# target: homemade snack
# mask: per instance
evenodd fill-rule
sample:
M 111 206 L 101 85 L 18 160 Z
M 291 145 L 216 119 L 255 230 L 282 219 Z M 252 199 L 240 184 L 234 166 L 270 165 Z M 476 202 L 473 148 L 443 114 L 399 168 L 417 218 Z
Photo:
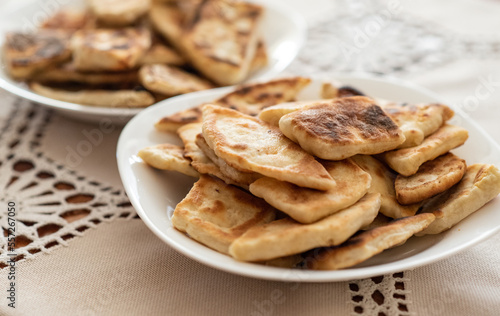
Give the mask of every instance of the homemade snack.
M 188 233 L 190 237 L 222 253 L 228 253 L 228 249 L 231 243 L 253 226 L 270 222 L 275 218 L 275 210 L 264 201 L 240 189 L 226 184 L 220 180 L 203 174 L 185 198 L 176 206 L 172 220 L 174 227 L 181 231 Z
M 466 165 L 465 160 L 459 158 L 451 153 L 448 153 L 444 155 L 423 164 L 419 169 L 417 173 L 409 177 L 398 175 L 395 181 L 395 187 L 397 199 L 400 203 L 405 205 L 419 202 L 438 194 L 448 189 L 461 180 L 466 170 Z
M 99 20 L 110 25 L 128 25 L 136 21 L 137 19 L 146 14 L 150 7 L 151 0 L 87 0 L 92 11 Z
M 279 124 L 280 130 L 289 138 L 298 144 L 308 152 L 320 158 L 330 160 L 341 160 L 357 154 L 377 154 L 397 147 L 404 142 L 404 135 L 398 127 L 371 98 L 357 96 L 334 99 L 330 101 L 309 106 L 281 117 Z
M 189 159 L 184 158 L 184 149 L 181 147 L 169 144 L 161 144 L 142 149 L 137 155 L 148 164 L 155 168 L 163 170 L 172 170 L 194 177 L 199 177 L 199 173 L 192 167 Z

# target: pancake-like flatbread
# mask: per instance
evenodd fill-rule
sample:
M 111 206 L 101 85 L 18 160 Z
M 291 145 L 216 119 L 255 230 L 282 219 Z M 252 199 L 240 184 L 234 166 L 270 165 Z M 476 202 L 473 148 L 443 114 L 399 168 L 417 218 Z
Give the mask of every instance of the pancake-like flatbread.
M 73 53 L 73 63 L 76 69 L 80 71 L 123 71 L 132 69 L 137 66 L 143 55 L 147 52 L 151 45 L 151 35 L 148 29 L 142 28 L 138 29 L 134 28 L 124 28 L 122 29 L 107 29 L 81 30 L 74 33 L 71 40 L 71 46 Z
M 201 133 L 196 136 L 196 143 L 198 146 L 210 159 L 213 162 L 219 167 L 220 171 L 234 183 L 236 183 L 241 187 L 248 189 L 249 185 L 263 176 L 259 174 L 254 172 L 243 172 L 230 166 L 221 158 L 216 156 L 212 149 L 209 147 Z
M 481 208 L 481 207 L 494 198 L 500 193 L 500 172 L 498 168 L 492 165 L 484 164 L 473 164 L 467 168 L 465 175 L 459 183 L 450 189 L 431 199 L 423 206 L 422 212 L 428 212 L 436 215 L 436 220 L 426 229 L 420 233 L 420 235 L 431 234 L 438 234 L 451 228 L 465 218 Z
M 300 77 L 286 78 L 273 80 L 268 82 L 243 85 L 238 87 L 233 91 L 210 103 L 237 110 L 247 115 L 256 115 L 264 108 L 277 104 L 294 100 L 300 91 L 312 81 L 308 78 Z M 200 122 L 202 117 L 201 106 L 185 110 L 161 119 L 154 125 L 158 131 L 174 132 L 181 126 L 189 123 Z
M 454 113 L 448 106 L 440 104 L 429 104 L 403 105 L 394 103 L 390 103 L 385 105 L 381 105 L 385 113 L 387 113 L 400 128 L 405 136 L 405 142 L 397 148 L 404 148 L 413 147 L 419 145 L 423 142 L 424 138 L 430 135 L 436 131 L 447 121 L 453 117 Z
M 183 14 L 175 4 L 161 3 L 157 2 L 153 2 L 151 6 L 151 10 L 149 12 L 149 17 L 155 29 L 172 45 L 176 48 L 180 50 L 180 39 L 182 35 Z
M 171 221 L 174 227 L 182 232 L 186 232 L 193 239 L 213 249 L 226 254 L 231 243 L 250 228 L 272 221 L 275 217 L 277 211 L 264 201 L 242 190 L 209 176 L 202 175 L 187 195 L 176 207 Z
M 357 154 L 377 154 L 398 147 L 404 140 L 404 135 L 398 127 L 372 99 L 360 96 L 352 97 L 338 98 L 331 101 L 310 106 L 283 116 L 279 122 L 280 130 L 289 138 L 300 145 L 306 151 L 320 158 L 330 160 L 341 160 Z
M 260 119 L 274 126 L 279 127 L 279 121 L 283 116 L 288 114 L 305 108 L 308 106 L 324 103 L 330 102 L 332 100 L 309 100 L 305 101 L 301 101 L 287 102 L 274 105 L 266 108 L 261 111 L 258 116 Z
M 461 180 L 466 170 L 466 161 L 450 153 L 449 153 L 432 160 L 425 163 L 419 168 L 417 173 L 409 177 L 398 175 L 395 182 L 395 188 L 398 201 L 402 204 L 410 204 L 419 202 L 438 194 L 448 189 Z
M 186 63 L 185 59 L 176 51 L 170 47 L 165 45 L 161 43 L 153 43 L 149 49 L 143 56 L 137 64 L 141 65 L 164 64 L 174 66 L 181 66 Z
M 259 197 L 264 198 L 267 202 L 288 215 L 297 221 L 306 224 L 311 223 L 341 210 L 355 203 L 364 196 L 371 184 L 371 178 L 369 174 L 362 169 L 350 159 L 340 161 L 323 163 L 325 168 L 336 182 L 335 186 L 326 191 L 320 191 L 306 188 L 302 188 L 290 183 L 267 177 L 259 179 L 250 185 L 250 192 Z
M 248 76 L 251 64 L 257 48 L 258 40 L 258 27 L 263 11 L 262 7 L 253 3 L 221 0 L 203 1 L 198 10 L 196 16 L 186 28 L 181 38 L 182 48 L 193 65 L 209 79 L 220 85 L 233 85 L 241 82 Z
M 145 15 L 150 8 L 151 4 L 151 0 L 88 0 L 89 6 L 93 13 L 100 21 L 106 24 L 119 26 L 130 25 L 143 15 Z
M 5 43 L 3 48 L 5 64 L 8 72 L 14 79 L 28 79 L 41 70 L 53 65 L 61 63 L 69 59 L 71 55 L 71 51 L 69 47 L 70 32 L 51 30 L 42 30 L 34 34 L 16 33 L 18 32 L 7 33 Z
M 168 170 L 177 171 L 186 175 L 194 177 L 199 177 L 199 173 L 191 166 L 191 161 L 184 157 L 184 148 L 170 144 L 161 144 L 158 145 L 147 147 L 139 151 L 138 156 L 144 160 L 148 165 L 161 170 Z
M 380 204 L 380 194 L 369 194 L 353 205 L 345 209 L 312 224 L 301 224 L 289 218 L 277 220 L 270 223 L 254 227 L 249 230 L 231 244 L 229 252 L 235 259 L 243 261 L 258 261 L 267 260 L 303 252 L 317 247 L 338 245 L 342 243 L 362 227 L 366 225 L 376 217 Z
M 308 268 L 316 270 L 335 270 L 350 267 L 360 263 L 387 249 L 397 245 L 403 243 L 416 233 L 421 231 L 431 224 L 435 217 L 433 214 L 427 213 L 399 219 L 395 220 L 388 224 L 362 233 L 348 240 L 343 244 L 339 246 L 323 250 L 316 254 L 314 258 L 310 258 L 306 259 Z
M 204 105 L 203 110 L 203 135 L 207 143 L 217 156 L 223 159 L 231 166 L 239 170 L 247 172 L 252 171 L 266 176 L 293 183 L 299 186 L 322 190 L 326 190 L 334 186 L 335 182 L 325 168 L 310 155 L 304 151 L 297 145 L 285 137 L 277 128 L 255 118 L 233 110 L 214 105 Z
M 338 82 L 326 82 L 322 84 L 320 95 L 321 93 L 321 98 L 325 99 L 329 99 L 345 97 L 358 96 L 365 96 L 365 94 L 353 87 L 349 86 L 342 85 Z
M 155 102 L 155 98 L 147 91 L 126 90 L 89 90 L 71 91 L 56 89 L 33 82 L 29 86 L 34 92 L 49 98 L 72 103 L 92 106 L 133 108 L 138 107 L 147 107 Z
M 386 216 L 394 219 L 404 217 L 415 215 L 418 210 L 420 203 L 409 205 L 402 205 L 397 201 L 394 183 L 397 175 L 393 172 L 381 162 L 371 156 L 361 155 L 356 155 L 351 159 L 364 170 L 370 174 L 372 180 L 368 193 L 381 193 L 381 205 L 380 212 Z
M 94 20 L 89 12 L 85 11 L 66 10 L 59 11 L 48 19 L 44 21 L 40 27 L 44 29 L 62 29 L 72 31 L 74 31 L 94 26 Z
M 432 160 L 465 143 L 468 137 L 468 132 L 464 128 L 452 125 L 445 124 L 434 133 L 426 138 L 424 140 L 420 145 L 414 147 L 390 151 L 382 154 L 381 156 L 392 169 L 404 176 L 410 176 L 416 173 L 421 165 L 427 161 Z
M 182 70 L 176 67 L 160 64 L 155 64 L 149 65 L 142 66 L 139 72 L 139 76 L 141 84 L 150 91 L 156 92 L 168 96 L 172 96 L 203 90 L 209 89 L 214 87 L 211 83 L 195 75 Z

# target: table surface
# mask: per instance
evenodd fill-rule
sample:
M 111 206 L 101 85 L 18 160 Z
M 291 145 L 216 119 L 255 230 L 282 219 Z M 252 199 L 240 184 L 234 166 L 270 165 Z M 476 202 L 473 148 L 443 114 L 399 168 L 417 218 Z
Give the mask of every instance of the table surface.
M 92 132 L 99 131 L 97 126 L 73 120 L 31 104 L 2 91 L 0 153 L 0 177 L 3 227 L 6 219 L 4 203 L 13 198 L 20 203 L 18 219 L 26 237 L 17 241 L 22 255 L 16 265 L 17 309 L 8 308 L 6 295 L 0 297 L 0 315 L 133 315 L 137 314 L 226 315 L 238 314 L 257 315 L 314 313 L 318 314 L 389 315 L 497 315 L 500 304 L 500 234 L 448 259 L 413 270 L 364 280 L 319 284 L 270 282 L 232 275 L 201 265 L 176 252 L 153 235 L 136 215 L 123 192 L 115 160 L 116 143 L 122 127 L 105 132 L 84 157 L 75 158 L 72 153 Z M 462 109 L 496 140 L 500 140 L 500 37 L 500 0 L 386 1 L 272 0 L 295 7 L 308 20 L 309 38 L 304 49 L 284 74 L 328 74 L 334 77 L 337 72 L 367 72 L 399 77 L 435 91 L 450 103 Z M 366 32 L 382 12 L 393 5 L 399 12 L 380 25 L 366 43 L 355 42 L 359 32 Z M 0 257 L 0 283 L 2 291 L 7 290 L 9 268 L 2 264 L 7 259 L 5 239 Z M 339 43 L 356 46 L 356 53 L 346 56 Z

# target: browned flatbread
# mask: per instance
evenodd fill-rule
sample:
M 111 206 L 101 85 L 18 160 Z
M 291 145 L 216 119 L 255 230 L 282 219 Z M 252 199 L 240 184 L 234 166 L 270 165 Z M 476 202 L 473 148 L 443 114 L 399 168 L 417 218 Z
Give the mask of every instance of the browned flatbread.
M 69 59 L 71 55 L 69 44 L 70 32 L 51 30 L 43 30 L 33 34 L 27 34 L 14 32 L 6 34 L 6 40 L 3 49 L 5 63 L 7 70 L 12 77 L 16 79 L 28 79 L 38 72 L 52 65 L 61 63 Z
M 500 172 L 498 168 L 492 165 L 482 164 L 473 164 L 467 168 L 465 175 L 460 182 L 450 189 L 431 199 L 423 206 L 422 212 L 428 212 L 436 215 L 436 220 L 426 229 L 420 233 L 420 235 L 431 234 L 437 234 L 449 229 L 471 214 L 478 210 L 485 204 L 497 196 L 500 192 Z
M 449 153 L 432 160 L 425 163 L 419 168 L 417 173 L 409 177 L 398 175 L 395 182 L 396 195 L 399 202 L 405 205 L 419 202 L 438 194 L 448 189 L 461 180 L 466 170 L 466 164 L 464 160 L 450 153 Z
M 299 186 L 322 190 L 326 190 L 334 186 L 335 182 L 325 168 L 310 155 L 284 136 L 277 128 L 255 118 L 233 110 L 214 105 L 204 105 L 203 110 L 203 135 L 207 143 L 217 156 L 221 158 L 232 167 L 245 172 L 256 172 L 266 176 L 293 183 Z
M 395 220 L 388 224 L 380 227 L 375 228 L 360 234 L 348 240 L 343 244 L 336 247 L 325 249 L 316 254 L 315 257 L 306 259 L 308 268 L 316 270 L 335 270 L 350 267 L 360 263 L 387 249 L 405 242 L 405 241 L 416 233 L 421 231 L 431 224 L 435 217 L 433 214 L 427 213 L 399 219 Z
M 203 244 L 222 253 L 227 254 L 230 244 L 250 228 L 272 221 L 275 217 L 276 211 L 264 201 L 242 190 L 206 175 L 202 175 L 187 195 L 176 207 L 171 221 L 174 227 L 179 230 L 187 233 L 190 237 Z
M 393 103 L 389 103 L 384 105 L 381 105 L 383 109 L 394 121 L 401 129 L 405 136 L 405 142 L 397 148 L 404 148 L 413 147 L 419 145 L 423 142 L 424 138 L 430 135 L 436 131 L 447 121 L 453 117 L 454 113 L 448 106 L 440 104 L 428 104 L 404 105 Z
M 261 111 L 258 116 L 260 119 L 274 126 L 279 127 L 279 120 L 285 115 L 305 108 L 312 105 L 328 103 L 332 100 L 308 100 L 306 101 L 299 101 L 280 103 L 266 108 Z
M 326 82 L 322 84 L 320 95 L 321 93 L 321 98 L 325 99 L 329 99 L 345 97 L 358 96 L 364 96 L 365 94 L 353 87 L 349 86 L 342 85 L 338 82 Z
M 250 65 L 250 72 L 249 70 L 250 75 L 252 75 L 268 65 L 269 61 L 268 55 L 267 52 L 267 47 L 263 39 L 259 39 L 254 57 Z
M 248 115 L 256 115 L 264 108 L 277 104 L 294 100 L 300 91 L 312 81 L 310 79 L 301 77 L 293 77 L 273 80 L 268 82 L 251 84 L 240 86 L 233 91 L 210 103 L 237 110 Z M 181 126 L 189 123 L 200 122 L 202 117 L 201 106 L 197 106 L 160 119 L 155 125 L 157 130 L 168 132 L 174 132 Z
M 251 64 L 257 48 L 258 38 L 258 27 L 263 11 L 262 7 L 252 3 L 234 1 L 204 1 L 197 10 L 196 16 L 186 28 L 181 38 L 182 48 L 193 65 L 208 78 L 220 85 L 233 85 L 241 82 L 248 76 Z
M 464 128 L 447 124 L 445 124 L 434 133 L 426 138 L 424 140 L 420 145 L 414 147 L 396 150 L 384 153 L 381 156 L 392 169 L 404 176 L 410 176 L 416 173 L 421 165 L 427 161 L 434 159 L 446 153 L 452 149 L 464 144 L 468 137 L 468 132 Z
M 144 54 L 138 63 L 140 65 L 164 64 L 168 65 L 177 66 L 181 66 L 186 63 L 185 59 L 176 51 L 170 47 L 163 44 L 159 42 L 152 44 L 148 51 Z
M 369 194 L 353 205 L 341 211 L 312 224 L 301 224 L 289 218 L 277 220 L 263 225 L 253 227 L 232 243 L 228 251 L 235 259 L 243 261 L 259 261 L 272 259 L 299 253 L 318 247 L 337 245 L 345 241 L 358 230 L 373 220 L 377 214 L 380 206 L 380 194 Z
M 259 179 L 250 185 L 250 192 L 259 197 L 263 198 L 270 204 L 287 214 L 295 220 L 305 224 L 311 223 L 341 210 L 357 202 L 369 189 L 371 182 L 371 176 L 350 159 L 333 162 L 322 162 L 325 168 L 336 182 L 335 186 L 326 191 L 321 191 L 299 187 L 291 183 L 282 181 L 267 177 Z
M 138 156 L 144 160 L 148 165 L 161 170 L 171 170 L 180 172 L 193 177 L 200 177 L 197 171 L 191 167 L 191 161 L 184 157 L 184 148 L 170 144 L 159 144 L 161 145 L 150 146 L 139 151 Z
M 373 157 L 364 155 L 357 155 L 351 158 L 351 159 L 365 171 L 369 173 L 372 179 L 371 185 L 367 193 L 381 193 L 381 205 L 380 212 L 386 216 L 393 218 L 400 218 L 414 215 L 418 210 L 420 203 L 409 205 L 402 205 L 397 201 L 394 183 L 397 175 L 382 163 Z
M 75 31 L 81 29 L 93 27 L 95 23 L 93 18 L 89 12 L 85 11 L 63 10 L 59 11 L 48 19 L 44 21 L 40 27 L 46 29 L 62 29 L 71 31 Z
M 289 138 L 298 144 L 308 152 L 320 158 L 330 160 L 341 160 L 357 154 L 377 154 L 398 147 L 404 140 L 404 135 L 398 127 L 371 98 L 357 96 L 334 99 L 328 102 L 310 106 L 283 116 L 279 122 L 280 130 Z
M 175 4 L 153 2 L 151 6 L 151 10 L 149 12 L 149 17 L 151 22 L 156 30 L 172 45 L 178 49 L 181 49 L 180 44 L 180 39 L 182 35 L 183 14 Z
M 131 24 L 144 15 L 145 15 L 150 8 L 151 0 L 88 0 L 89 6 L 93 13 L 99 20 L 109 25 L 122 26 Z

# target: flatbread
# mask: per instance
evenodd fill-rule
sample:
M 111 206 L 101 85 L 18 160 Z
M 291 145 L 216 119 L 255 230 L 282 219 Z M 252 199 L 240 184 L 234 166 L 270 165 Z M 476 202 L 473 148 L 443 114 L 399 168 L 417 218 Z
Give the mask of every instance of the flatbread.
M 232 183 L 244 188 L 248 189 L 250 184 L 263 176 L 259 174 L 254 172 L 243 172 L 230 166 L 222 159 L 216 156 L 212 149 L 209 147 L 201 133 L 196 136 L 196 143 L 200 149 L 204 152 L 207 157 L 218 166 L 220 170 L 227 178 L 231 179 Z
M 419 203 L 408 205 L 402 205 L 397 201 L 394 183 L 397 175 L 382 163 L 371 156 L 361 155 L 357 155 L 351 158 L 351 159 L 365 171 L 370 174 L 372 180 L 368 193 L 381 193 L 381 205 L 380 212 L 386 216 L 393 218 L 400 218 L 415 215 L 421 205 Z
M 109 107 L 117 108 L 120 107 L 126 108 L 147 107 L 155 102 L 155 98 L 147 91 L 126 90 L 89 90 L 71 91 L 56 89 L 33 82 L 29 86 L 34 92 L 49 98 L 72 103 L 92 106 Z
M 309 78 L 299 77 L 278 79 L 263 83 L 258 83 L 243 85 L 238 87 L 233 91 L 210 103 L 237 110 L 245 114 L 254 116 L 267 107 L 277 104 L 294 100 L 300 91 L 312 81 Z M 201 121 L 202 115 L 201 109 L 203 105 L 185 110 L 169 116 L 161 118 L 155 126 L 158 131 L 174 132 L 182 125 Z
M 326 190 L 334 186 L 335 182 L 321 164 L 295 144 L 288 139 L 276 128 L 255 118 L 233 110 L 214 105 L 204 105 L 203 110 L 203 135 L 207 143 L 217 156 L 223 159 L 232 167 L 245 172 L 253 171 L 272 178 L 293 183 L 299 186 L 322 190 Z
M 404 135 L 398 127 L 371 98 L 358 96 L 334 99 L 328 102 L 310 106 L 283 116 L 279 122 L 280 130 L 289 138 L 300 145 L 303 149 L 315 156 L 328 160 L 341 160 L 357 154 L 377 154 L 398 147 L 404 140 Z
M 60 10 L 49 18 L 43 22 L 40 28 L 47 29 L 62 29 L 71 31 L 75 31 L 81 29 L 94 27 L 94 20 L 90 13 L 86 11 L 82 10 Z
M 265 108 L 259 113 L 258 118 L 274 126 L 279 127 L 279 121 L 283 116 L 288 114 L 305 108 L 312 105 L 323 104 L 328 103 L 332 100 L 309 100 L 305 101 L 301 101 L 287 102 L 278 104 Z
M 141 84 L 150 91 L 156 92 L 168 96 L 172 96 L 203 90 L 209 89 L 214 87 L 211 83 L 195 75 L 182 70 L 176 67 L 160 64 L 155 64 L 149 65 L 142 66 L 139 72 L 139 76 Z
M 359 202 L 343 210 L 312 224 L 301 224 L 289 218 L 277 220 L 270 223 L 254 227 L 249 230 L 231 244 L 229 252 L 235 259 L 243 261 L 258 261 L 267 260 L 303 252 L 317 247 L 337 245 L 342 243 L 355 233 L 360 228 L 373 220 L 377 214 L 380 206 L 380 194 L 369 194 L 361 199 Z
M 252 3 L 232 1 L 204 1 L 197 10 L 196 16 L 185 29 L 180 40 L 184 52 L 195 67 L 208 78 L 221 86 L 232 85 L 242 82 L 249 74 L 251 64 L 257 48 L 258 40 L 258 27 L 263 11 L 262 7 Z
M 366 194 L 371 184 L 371 176 L 350 159 L 333 162 L 322 162 L 325 168 L 336 182 L 335 186 L 326 191 L 320 191 L 306 188 L 302 188 L 290 183 L 267 177 L 259 179 L 250 185 L 250 192 L 259 197 L 263 198 L 270 204 L 279 210 L 287 214 L 295 220 L 301 223 L 308 224 L 339 211 L 355 203 Z
M 142 57 L 149 49 L 151 45 L 151 35 L 148 29 L 142 28 L 123 28 L 121 29 L 105 29 L 81 30 L 74 33 L 71 39 L 71 46 L 73 53 L 73 63 L 76 69 L 80 71 L 123 71 L 132 69 L 137 66 Z
M 427 213 L 399 219 L 395 220 L 388 224 L 362 233 L 348 240 L 342 245 L 324 250 L 317 253 L 315 257 L 306 259 L 308 268 L 316 270 L 335 270 L 350 267 L 360 263 L 387 249 L 405 242 L 408 239 L 416 233 L 421 231 L 431 224 L 435 217 L 433 214 Z
M 199 177 L 199 173 L 191 166 L 191 161 L 184 157 L 184 148 L 170 144 L 159 144 L 161 145 L 150 146 L 139 151 L 138 156 L 144 160 L 149 165 L 157 169 L 164 170 L 170 170 L 177 171 L 186 175 L 194 177 Z
M 321 93 L 321 98 L 326 99 L 330 99 L 343 97 L 360 96 L 365 96 L 365 94 L 354 87 L 342 85 L 338 82 L 326 82 L 322 84 L 320 95 Z
M 385 105 L 381 105 L 383 109 L 400 128 L 405 136 L 405 142 L 397 148 L 407 148 L 419 145 L 423 142 L 424 138 L 430 135 L 436 131 L 447 121 L 453 117 L 454 113 L 448 106 L 441 104 L 429 104 L 403 105 L 395 103 L 389 103 Z
M 151 6 L 151 10 L 149 12 L 149 17 L 152 24 L 156 31 L 157 31 L 172 45 L 176 48 L 181 51 L 180 40 L 182 34 L 183 14 L 175 4 L 163 3 L 156 2 L 154 1 Z
M 150 8 L 151 0 L 88 0 L 89 6 L 93 13 L 100 21 L 110 25 L 122 26 L 131 24 L 139 18 L 147 13 Z
M 186 232 L 193 239 L 213 249 L 226 254 L 231 243 L 250 228 L 272 221 L 275 217 L 276 212 L 270 205 L 246 192 L 233 186 L 227 185 L 222 181 L 209 176 L 202 175 L 187 195 L 176 207 L 171 221 L 174 227 L 182 232 Z
M 451 228 L 465 218 L 481 208 L 481 207 L 494 198 L 500 193 L 500 172 L 498 168 L 492 165 L 484 164 L 473 164 L 467 168 L 465 175 L 459 183 L 450 189 L 431 199 L 423 206 L 422 212 L 429 212 L 436 215 L 436 220 L 426 229 L 420 233 L 420 235 L 431 234 L 438 234 Z
M 453 125 L 445 124 L 434 133 L 426 138 L 424 140 L 420 145 L 414 147 L 396 150 L 388 152 L 382 154 L 381 157 L 393 170 L 404 176 L 410 176 L 416 173 L 421 165 L 427 161 L 432 160 L 465 143 L 468 137 L 468 133 L 466 129 Z
M 402 204 L 410 204 L 419 202 L 438 194 L 448 189 L 461 180 L 466 170 L 466 161 L 450 153 L 449 153 L 432 160 L 425 163 L 419 168 L 417 173 L 409 177 L 398 175 L 395 182 L 395 188 L 398 201 Z
M 181 66 L 186 63 L 185 59 L 176 51 L 172 48 L 161 43 L 156 42 L 152 44 L 148 51 L 144 54 L 138 63 L 140 65 L 164 64 L 174 66 Z
M 29 34 L 14 32 L 7 33 L 5 42 L 3 49 L 5 65 L 9 74 L 16 79 L 29 79 L 36 73 L 52 65 L 61 63 L 67 60 L 71 57 L 71 51 L 69 47 L 70 32 L 55 30 L 42 30 L 35 33 Z
M 249 72 L 251 76 L 268 65 L 269 61 L 269 59 L 267 51 L 267 46 L 264 41 L 263 39 L 259 39 L 257 45 L 256 51 L 253 59 L 251 62 L 250 67 L 250 71 Z

